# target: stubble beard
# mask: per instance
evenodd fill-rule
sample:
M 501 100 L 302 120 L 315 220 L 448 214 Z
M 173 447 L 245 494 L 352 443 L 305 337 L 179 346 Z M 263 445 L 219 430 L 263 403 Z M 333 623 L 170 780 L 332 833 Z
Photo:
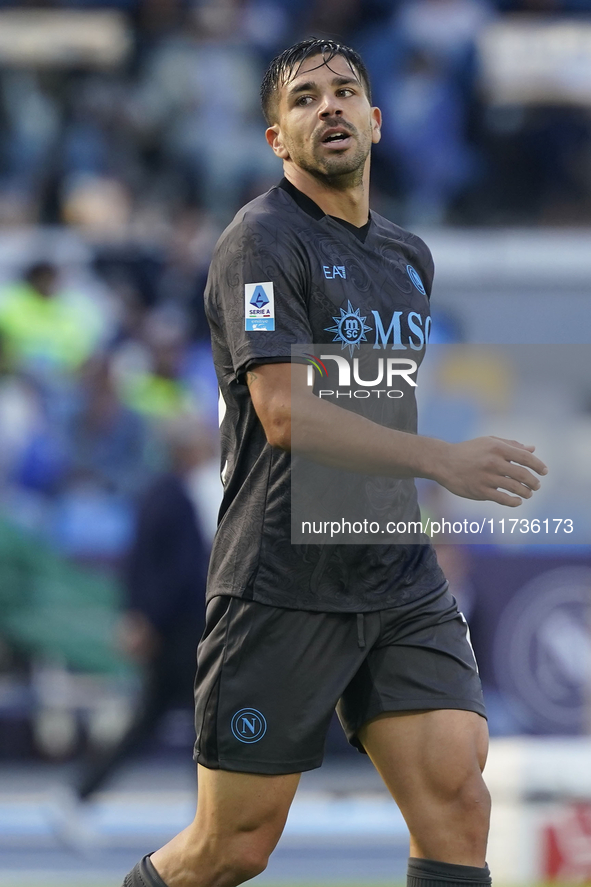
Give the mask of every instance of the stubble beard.
M 307 153 L 303 151 L 299 152 L 290 148 L 290 155 L 293 162 L 304 170 L 333 188 L 344 190 L 362 185 L 366 162 L 371 146 L 371 138 L 366 145 L 364 139 L 358 141 L 356 148 L 341 155 L 327 156 L 320 156 L 321 147 L 313 148 Z M 358 133 L 355 138 L 359 139 Z

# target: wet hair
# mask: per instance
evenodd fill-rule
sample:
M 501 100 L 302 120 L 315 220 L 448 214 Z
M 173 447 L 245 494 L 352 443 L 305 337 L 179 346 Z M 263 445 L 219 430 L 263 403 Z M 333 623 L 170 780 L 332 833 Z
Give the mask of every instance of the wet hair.
M 353 49 L 330 39 L 310 37 L 288 48 L 273 59 L 264 75 L 260 91 L 262 110 L 268 125 L 273 125 L 276 121 L 275 117 L 279 90 L 290 80 L 297 75 L 304 61 L 310 57 L 317 55 L 322 56 L 322 63 L 318 67 L 325 65 L 329 66 L 333 58 L 338 55 L 345 59 L 354 74 L 361 82 L 371 103 L 371 88 L 368 72 L 359 54 Z

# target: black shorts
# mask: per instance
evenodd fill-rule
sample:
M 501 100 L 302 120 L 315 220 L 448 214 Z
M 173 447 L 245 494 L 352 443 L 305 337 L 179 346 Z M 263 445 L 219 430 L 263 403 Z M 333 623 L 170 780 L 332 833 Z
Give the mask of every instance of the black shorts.
M 363 752 L 356 733 L 367 721 L 385 712 L 442 709 L 464 709 L 486 716 L 481 687 L 465 621 L 446 585 L 412 603 L 385 610 L 361 614 L 312 612 L 279 608 L 228 596 L 214 597 L 207 607 L 205 632 L 198 648 L 196 686 L 196 729 L 195 760 L 207 768 L 268 774 L 283 774 L 313 769 L 321 765 L 327 731 L 335 707 L 349 742 Z

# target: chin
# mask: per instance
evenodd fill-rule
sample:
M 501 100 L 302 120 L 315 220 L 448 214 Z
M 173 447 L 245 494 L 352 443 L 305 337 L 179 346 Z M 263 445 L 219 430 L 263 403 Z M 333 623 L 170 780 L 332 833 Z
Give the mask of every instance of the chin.
M 324 175 L 332 177 L 354 175 L 358 173 L 362 175 L 365 163 L 366 160 L 354 162 L 343 160 L 342 164 L 338 162 L 332 162 L 324 166 Z

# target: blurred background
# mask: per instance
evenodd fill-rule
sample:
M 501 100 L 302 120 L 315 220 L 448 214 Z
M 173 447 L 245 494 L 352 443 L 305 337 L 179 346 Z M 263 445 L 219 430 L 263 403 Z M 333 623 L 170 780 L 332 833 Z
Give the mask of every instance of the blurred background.
M 265 141 L 257 91 L 264 68 L 279 50 L 308 34 L 331 36 L 356 47 L 366 60 L 385 128 L 373 159 L 372 207 L 425 237 L 436 258 L 433 342 L 579 345 L 591 343 L 591 2 L 585 0 L 72 0 L 18 3 L 0 0 L 0 886 L 117 887 L 132 864 L 184 826 L 194 811 L 191 692 L 195 639 L 202 625 L 204 576 L 220 496 L 217 453 L 217 395 L 202 293 L 213 245 L 239 206 L 279 181 L 281 169 Z M 441 562 L 469 619 L 485 688 L 493 740 L 487 776 L 496 801 L 489 860 L 498 883 L 591 882 L 591 546 L 585 545 L 488 546 L 440 546 Z M 261 883 L 402 883 L 408 847 L 404 823 L 365 758 L 350 749 L 333 723 L 324 769 L 305 776 L 280 846 Z M 471 428 L 483 403 L 499 408 L 513 390 L 513 377 L 478 356 L 460 374 L 448 365 L 424 428 L 448 437 Z M 554 425 L 553 464 L 574 466 L 569 483 L 590 482 L 591 384 L 585 372 L 550 409 L 534 376 L 520 394 Z M 569 500 L 558 485 L 546 504 L 549 517 L 569 517 Z

